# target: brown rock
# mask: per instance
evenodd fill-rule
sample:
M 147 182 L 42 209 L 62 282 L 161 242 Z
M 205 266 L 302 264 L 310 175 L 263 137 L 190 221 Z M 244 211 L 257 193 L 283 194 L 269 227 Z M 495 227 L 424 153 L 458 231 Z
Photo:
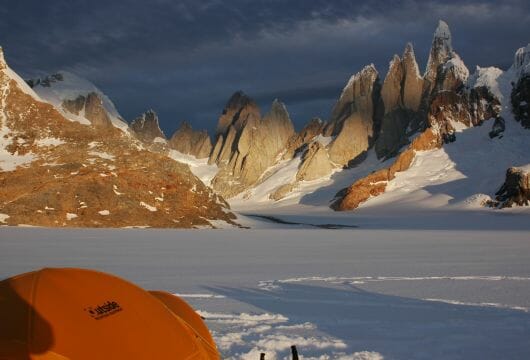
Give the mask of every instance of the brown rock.
M 352 185 L 343 191 L 339 199 L 334 202 L 331 206 L 332 209 L 339 211 L 351 210 L 356 208 L 371 197 L 379 195 L 385 191 L 388 180 L 388 169 L 382 169 L 371 174 L 357 181 Z
M 149 110 L 143 114 L 139 117 L 134 120 L 130 125 L 131 129 L 139 139 L 147 143 L 152 143 L 155 138 L 159 138 L 166 139 L 165 135 L 160 128 L 159 123 L 158 117 L 155 111 Z
M 401 108 L 403 104 L 402 97 L 402 84 L 404 81 L 405 75 L 402 62 L 398 55 L 394 55 L 394 57 L 390 63 L 388 72 L 381 89 L 381 97 L 383 101 L 385 115 L 398 108 Z
M 514 205 L 523 206 L 528 206 L 530 203 L 530 173 L 526 170 L 514 167 L 507 169 L 505 182 L 496 193 L 496 199 L 498 202 L 498 206 L 502 208 L 511 207 Z
M 377 196 L 384 192 L 388 182 L 394 179 L 397 172 L 405 171 L 409 168 L 414 159 L 416 151 L 423 151 L 437 148 L 442 145 L 438 135 L 431 129 L 427 129 L 417 137 L 414 140 L 407 149 L 397 156 L 395 161 L 387 168 L 382 169 L 356 181 L 350 186 L 337 194 L 336 200 L 332 203 L 331 208 L 339 211 L 352 210 L 356 208 L 371 197 Z
M 276 201 L 278 201 L 284 198 L 295 188 L 295 184 L 284 184 L 277 188 L 274 192 L 269 195 L 269 199 Z
M 80 95 L 74 99 L 68 99 L 63 101 L 62 105 L 62 109 L 75 115 L 80 115 L 84 110 L 84 117 L 91 122 L 93 126 L 101 128 L 107 128 L 112 126 L 112 123 L 107 112 L 104 107 L 101 97 L 96 92 L 91 92 L 86 96 Z
M 102 100 L 97 93 L 92 92 L 87 95 L 85 106 L 85 118 L 91 122 L 93 126 L 101 128 L 107 128 L 112 127 L 112 123 L 105 109 L 104 109 Z
M 402 59 L 402 63 L 404 74 L 404 82 L 402 90 L 403 98 L 402 102 L 404 108 L 414 111 L 418 111 L 421 103 L 423 84 L 423 79 L 420 75 L 418 65 L 416 61 L 412 44 L 408 43 L 404 51 Z
M 412 46 L 409 42 L 405 49 L 402 61 L 396 54 L 390 64 L 389 70 L 383 84 L 381 91 L 381 95 L 384 105 L 385 113 L 382 119 L 380 128 L 375 145 L 375 148 L 378 158 L 389 158 L 396 155 L 402 146 L 407 145 L 409 136 L 416 131 L 421 120 L 421 116 L 418 112 L 422 97 L 423 79 L 420 77 Z
M 318 179 L 330 174 L 334 168 L 329 159 L 328 154 L 324 146 L 320 142 L 316 141 L 311 143 L 302 158 L 302 161 L 296 175 L 296 181 L 309 181 Z
M 294 135 L 288 140 L 287 149 L 282 158 L 285 160 L 293 158 L 295 154 L 310 143 L 317 136 L 323 134 L 325 123 L 321 119 L 317 118 L 313 118 L 299 133 Z
M 368 149 L 374 136 L 374 129 L 376 121 L 374 119 L 375 107 L 379 105 L 379 90 L 378 75 L 377 71 L 373 65 L 369 65 L 352 77 L 343 91 L 339 99 L 332 112 L 331 120 L 323 133 L 327 136 L 332 135 L 336 137 L 330 145 L 328 150 L 331 161 L 339 165 L 345 165 Z
M 168 145 L 172 148 L 184 154 L 188 154 L 200 159 L 201 158 L 208 158 L 212 150 L 212 144 L 209 136 L 206 131 L 194 131 L 189 123 L 183 122 L 177 131 L 176 131 L 168 142 Z

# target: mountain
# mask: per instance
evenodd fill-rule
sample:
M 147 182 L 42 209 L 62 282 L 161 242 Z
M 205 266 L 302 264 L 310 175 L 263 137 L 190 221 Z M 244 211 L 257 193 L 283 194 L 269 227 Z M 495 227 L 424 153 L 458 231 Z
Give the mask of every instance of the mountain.
M 419 155 L 426 151 L 448 151 L 444 147 L 449 148 L 454 141 L 462 141 L 457 133 L 466 132 L 473 127 L 480 126 L 489 119 L 495 119 L 492 132 L 497 136 L 504 130 L 507 119 L 512 120 L 512 113 L 506 103 L 510 96 L 509 84 L 513 81 L 513 67 L 504 75 L 500 69 L 492 68 L 478 68 L 472 76 L 459 56 L 451 47 L 451 33 L 446 23 L 440 22 L 434 36 L 426 71 L 423 77 L 424 82 L 422 98 L 418 112 L 411 114 L 409 119 L 419 119 L 419 129 L 410 143 L 396 157 L 389 165 L 363 178 L 358 179 L 350 186 L 339 193 L 332 206 L 335 210 L 350 210 L 356 208 L 369 199 L 384 193 L 401 171 L 405 172 L 417 164 Z M 506 170 L 495 168 L 503 163 L 509 166 L 514 162 L 520 162 L 519 154 L 525 151 L 529 144 L 523 144 L 528 134 L 510 122 L 510 126 L 515 127 L 513 137 L 495 140 L 487 138 L 475 151 L 482 151 L 483 161 L 495 159 L 490 172 L 483 174 L 481 182 L 488 178 L 498 178 L 498 173 Z M 499 152 L 490 156 L 486 155 L 498 145 L 493 142 L 505 142 L 504 154 Z M 481 205 L 490 204 L 486 194 L 494 192 L 497 185 L 492 185 L 481 197 Z M 485 171 L 475 164 L 477 168 L 472 170 L 474 176 Z M 460 157 L 458 153 L 453 156 L 453 164 L 460 162 Z M 525 158 L 523 162 L 530 162 L 530 158 Z M 517 142 L 522 137 L 523 145 Z M 388 74 L 392 74 L 392 64 Z M 503 94 L 499 88 L 505 89 Z M 503 100 L 505 105 L 500 105 Z
M 502 204 L 519 204 L 522 200 L 497 200 L 507 195 L 494 195 L 501 187 L 508 168 L 526 169 L 525 165 L 530 163 L 530 133 L 523 128 L 528 126 L 530 77 L 527 70 L 529 47 L 517 51 L 512 68 L 505 72 L 495 67 L 478 67 L 472 74 L 452 46 L 452 34 L 447 23 L 440 21 L 434 34 L 425 71 L 421 75 L 412 44 L 408 42 L 401 56 L 393 55 L 384 80 L 373 64 L 368 65 L 349 79 L 332 110 L 328 122 L 312 120 L 300 133 L 291 135 L 284 152 L 280 153 L 252 185 L 225 194 L 237 208 L 279 207 L 297 203 L 325 206 L 329 205 L 336 210 L 353 210 L 368 202 L 384 204 L 374 198 L 387 193 L 382 199 L 398 200 L 389 194 L 418 192 L 424 194 L 426 190 L 443 181 L 454 182 L 453 177 L 464 177 L 475 181 L 436 187 L 437 191 L 426 197 L 453 198 L 445 206 L 505 206 Z M 523 185 L 517 187 L 507 186 L 509 193 L 521 194 L 507 197 L 520 199 L 528 192 Z M 505 179 L 509 183 L 524 183 L 526 177 L 518 175 L 517 181 Z M 427 178 L 423 175 L 435 171 L 438 175 Z M 232 180 L 228 175 L 222 180 L 226 184 Z M 432 154 L 434 160 L 428 161 L 427 154 Z M 246 106 L 253 101 L 243 101 Z M 406 177 L 404 184 L 399 182 Z
M 110 99 L 92 83 L 69 72 L 65 71 L 61 71 L 44 77 L 27 80 L 28 85 L 34 90 L 41 99 L 51 104 L 64 116 L 71 120 L 79 122 L 83 124 L 92 124 L 99 127 L 105 127 L 114 126 L 126 131 L 128 126 L 118 112 Z
M 478 67 L 471 72 L 452 45 L 452 34 L 447 23 L 440 21 L 434 34 L 425 71 L 421 74 L 412 43 L 406 43 L 402 54 L 392 56 L 385 76 L 372 63 L 353 74 L 346 83 L 327 120 L 312 119 L 296 133 L 286 105 L 276 98 L 264 115 L 255 101 L 242 91 L 235 92 L 228 100 L 218 119 L 213 141 L 207 132 L 195 130 L 184 121 L 168 141 L 162 130 L 155 110 L 150 110 L 126 125 L 108 97 L 90 83 L 66 72 L 24 82 L 3 63 L 4 89 L 1 106 L 3 112 L 1 150 L 2 218 L 10 224 L 27 223 L 55 226 L 132 226 L 187 227 L 225 222 L 236 224 L 225 198 L 234 208 L 254 210 L 296 206 L 299 212 L 306 205 L 324 211 L 375 208 L 385 211 L 400 211 L 405 208 L 424 209 L 469 209 L 502 208 L 529 203 L 530 130 L 530 45 L 516 51 L 513 65 L 506 71 L 493 67 Z
M 120 127 L 102 125 L 91 117 L 91 101 L 95 102 L 104 115 L 99 119 L 110 118 L 112 125 L 115 114 L 102 95 L 92 88 L 89 93 L 67 92 L 70 76 L 56 77 L 32 84 L 49 102 L 42 98 L 8 67 L 0 50 L 0 192 L 0 222 L 10 225 L 32 225 L 58 227 L 190 227 L 204 226 L 215 227 L 224 224 L 234 224 L 235 216 L 230 212 L 228 204 L 219 196 L 215 194 L 190 172 L 189 167 L 172 159 L 162 152 L 149 151 Z M 96 96 L 102 102 L 87 100 Z M 76 105 L 63 106 L 72 100 Z M 76 109 L 83 109 L 76 115 Z

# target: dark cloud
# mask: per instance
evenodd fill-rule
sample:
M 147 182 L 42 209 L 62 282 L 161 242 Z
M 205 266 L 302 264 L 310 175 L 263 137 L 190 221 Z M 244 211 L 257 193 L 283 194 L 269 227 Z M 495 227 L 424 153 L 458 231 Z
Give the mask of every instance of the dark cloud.
M 401 52 L 407 40 L 414 43 L 420 67 L 424 68 L 432 35 L 438 19 L 444 19 L 451 25 L 454 46 L 469 67 L 495 65 L 505 68 L 511 64 L 514 50 L 530 42 L 530 3 L 526 1 L 447 0 L 443 1 L 399 0 L 368 1 L 334 0 L 231 0 L 177 1 L 169 0 L 135 1 L 71 0 L 37 1 L 9 1 L 0 8 L 0 42 L 12 67 L 26 76 L 66 69 L 92 80 L 113 99 L 123 116 L 129 120 L 150 107 L 158 111 L 165 131 L 170 134 L 181 120 L 187 119 L 197 127 L 213 129 L 218 115 L 232 92 L 241 89 L 255 97 L 265 112 L 273 99 L 277 97 L 285 101 L 298 128 L 312 116 L 327 117 L 335 99 L 350 76 L 373 61 L 384 78 L 391 55 Z

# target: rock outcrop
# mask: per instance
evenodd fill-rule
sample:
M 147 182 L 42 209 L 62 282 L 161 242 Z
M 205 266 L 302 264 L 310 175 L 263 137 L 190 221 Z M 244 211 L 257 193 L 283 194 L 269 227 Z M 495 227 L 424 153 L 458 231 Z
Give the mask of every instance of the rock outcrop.
M 279 159 L 284 151 L 289 140 L 294 134 L 294 128 L 284 104 L 277 100 L 274 101 L 268 114 L 262 119 L 255 103 L 239 91 L 229 101 L 219 120 L 218 132 L 216 144 L 211 154 L 209 161 L 218 165 L 221 169 L 212 181 L 213 188 L 224 196 L 231 197 L 243 191 L 256 184 L 265 171 Z M 232 120 L 227 120 L 231 114 Z
M 403 83 L 402 87 L 403 107 L 412 111 L 418 111 L 420 107 L 423 94 L 422 95 L 424 83 L 423 77 L 420 74 L 412 44 L 408 43 L 404 51 L 402 58 L 402 64 L 404 75 Z
M 159 125 L 159 121 L 156 112 L 152 110 L 149 110 L 140 116 L 132 121 L 130 125 L 131 129 L 137 137 L 139 139 L 144 142 L 148 143 L 152 143 L 156 139 L 160 139 L 165 140 L 166 138 Z
M 452 40 L 451 33 L 448 25 L 445 21 L 440 20 L 434 35 L 432 44 L 424 76 L 426 92 L 429 92 L 435 84 L 441 66 L 447 62 L 453 56 Z
M 220 196 L 216 195 L 191 173 L 188 167 L 161 154 L 140 149 L 123 131 L 116 128 L 102 128 L 85 125 L 65 118 L 53 105 L 39 100 L 37 95 L 3 67 L 0 71 L 0 131 L 3 135 L 0 139 L 0 221 L 5 225 L 19 225 L 23 224 L 52 227 L 119 227 L 138 226 L 175 228 L 204 226 L 213 227 L 210 220 L 221 220 L 234 224 L 235 216 L 230 212 L 227 204 Z
M 318 141 L 314 141 L 308 145 L 308 147 L 302 157 L 302 161 L 296 175 L 296 181 L 310 181 L 325 177 L 331 173 L 334 168 L 329 158 L 325 145 Z
M 194 131 L 189 123 L 183 122 L 177 131 L 172 136 L 168 142 L 169 147 L 182 153 L 191 155 L 199 159 L 209 157 L 212 150 L 212 144 L 209 136 L 206 130 L 202 131 Z
M 410 43 L 406 45 L 402 60 L 399 56 L 395 55 L 389 66 L 389 70 L 383 84 L 381 91 L 381 95 L 384 106 L 384 114 L 375 146 L 376 155 L 380 158 L 388 158 L 396 155 L 400 148 L 408 143 L 408 139 L 411 134 L 418 130 L 420 119 L 418 112 L 421 103 L 423 91 L 423 80 L 419 72 L 412 45 Z
M 497 202 L 495 205 L 501 208 L 510 207 L 514 205 L 522 206 L 526 206 L 530 205 L 530 167 L 522 168 L 512 167 L 507 170 L 504 184 L 500 188 L 496 193 L 496 198 Z
M 428 150 L 436 148 L 440 146 L 439 138 L 430 128 L 417 137 L 413 141 L 407 148 L 407 149 L 399 154 L 391 166 L 374 172 L 369 175 L 358 180 L 348 187 L 342 190 L 336 195 L 336 199 L 332 203 L 331 208 L 340 211 L 351 210 L 356 208 L 371 197 L 377 196 L 381 194 L 385 191 L 389 181 L 395 178 L 396 173 L 407 170 L 413 162 L 415 156 L 415 152 Z
M 91 92 L 87 96 L 79 95 L 75 100 L 64 100 L 62 106 L 64 110 L 76 115 L 84 114 L 83 115 L 93 126 L 101 128 L 108 128 L 112 126 L 112 123 L 106 111 L 103 106 L 103 102 L 97 93 Z
M 237 91 L 228 101 L 219 119 L 217 128 L 215 145 L 209 159 L 210 164 L 215 163 L 220 166 L 227 163 L 230 159 L 233 149 L 235 146 L 236 135 L 240 133 L 243 126 L 249 123 L 253 124 L 259 122 L 261 117 L 259 109 L 256 103 L 241 91 Z
M 504 118 L 501 116 L 497 116 L 495 119 L 494 123 L 490 132 L 489 133 L 489 137 L 493 139 L 494 138 L 502 138 L 504 132 L 506 128 Z
M 333 109 L 331 119 L 324 132 L 325 136 L 334 136 L 333 140 L 329 146 L 328 151 L 331 161 L 341 166 L 346 166 L 357 157 L 365 153 L 372 144 L 375 132 L 377 134 L 383 107 L 381 97 L 378 73 L 373 64 L 366 67 L 350 79 Z
M 301 151 L 305 147 L 310 143 L 319 135 L 323 134 L 326 124 L 319 118 L 314 118 L 309 121 L 299 133 L 297 133 L 290 138 L 286 147 L 286 150 L 282 157 L 284 160 L 293 158 L 297 152 Z

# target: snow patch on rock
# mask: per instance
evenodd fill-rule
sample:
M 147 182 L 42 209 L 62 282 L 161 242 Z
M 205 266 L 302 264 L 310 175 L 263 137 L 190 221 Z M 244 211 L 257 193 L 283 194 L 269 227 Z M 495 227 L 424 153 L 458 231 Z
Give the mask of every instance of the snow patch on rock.
M 495 97 L 501 101 L 503 100 L 503 95 L 499 87 L 498 78 L 504 73 L 501 69 L 494 67 L 483 67 L 477 66 L 475 72 L 469 77 L 468 82 L 468 87 L 473 88 L 482 87 L 486 87 Z

